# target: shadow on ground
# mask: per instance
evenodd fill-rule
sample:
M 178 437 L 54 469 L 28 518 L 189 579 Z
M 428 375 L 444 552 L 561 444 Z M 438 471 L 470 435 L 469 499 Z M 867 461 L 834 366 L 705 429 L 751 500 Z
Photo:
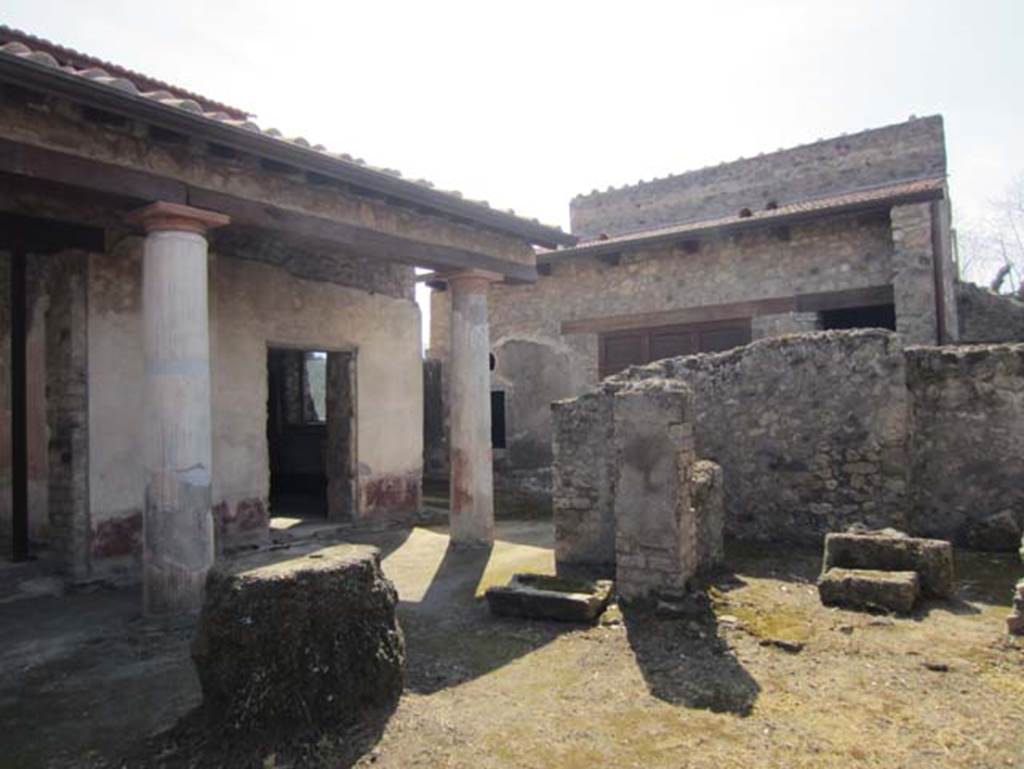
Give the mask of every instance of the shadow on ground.
M 501 667 L 549 643 L 562 633 L 572 630 L 576 627 L 559 623 L 517 620 L 494 617 L 489 612 L 483 593 L 487 583 L 505 583 L 522 562 L 515 556 L 521 548 L 505 540 L 493 548 L 465 549 L 448 545 L 437 569 L 419 600 L 400 600 L 399 617 L 406 638 L 407 660 L 407 689 L 422 694 L 429 694 L 467 682 Z
M 91 769 L 195 769 L 202 767 L 216 767 L 220 769 L 253 769 L 267 766 L 312 769 L 348 769 L 377 744 L 398 704 L 397 700 L 387 708 L 365 712 L 359 722 L 343 727 L 335 727 L 329 730 L 311 730 L 304 733 L 291 730 L 286 733 L 249 733 L 236 737 L 226 733 L 220 719 L 200 706 L 183 716 L 174 727 L 137 745 L 132 752 L 115 762 L 91 764 Z
M 651 694 L 671 704 L 743 716 L 750 715 L 760 691 L 760 686 L 735 657 L 727 642 L 718 635 L 716 619 L 710 607 L 689 619 L 667 619 L 656 616 L 652 611 L 625 607 L 623 613 L 629 643 Z
M 786 545 L 728 540 L 725 544 L 725 561 L 734 572 L 743 574 L 745 578 L 770 579 L 793 583 L 815 583 L 821 571 L 823 546 L 801 545 Z M 721 583 L 715 583 L 719 590 L 725 590 L 744 586 L 745 582 L 736 578 L 736 584 L 730 584 L 728 576 L 723 574 Z M 779 552 L 782 548 L 785 553 L 785 558 L 768 557 Z

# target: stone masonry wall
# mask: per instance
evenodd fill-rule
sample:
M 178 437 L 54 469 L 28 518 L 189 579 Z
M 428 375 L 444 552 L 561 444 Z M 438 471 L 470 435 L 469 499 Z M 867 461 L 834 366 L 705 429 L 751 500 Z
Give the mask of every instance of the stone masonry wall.
M 575 571 L 601 577 L 613 577 L 615 572 L 615 524 L 614 493 L 616 477 L 616 458 L 613 423 L 613 393 L 599 390 L 576 398 L 553 403 L 552 410 L 554 423 L 553 506 L 556 535 L 556 561 L 559 571 Z
M 602 233 L 613 235 L 666 225 L 735 215 L 743 208 L 764 209 L 771 200 L 779 205 L 917 178 L 946 176 L 946 165 L 942 116 L 934 116 L 840 137 L 634 185 L 579 196 L 571 202 L 572 232 L 587 239 Z
M 608 518 L 606 499 L 618 493 L 606 470 L 607 407 L 600 406 L 611 394 L 647 383 L 652 387 L 682 383 L 694 391 L 694 429 L 696 454 L 721 464 L 726 532 L 740 539 L 819 543 L 823 535 L 859 522 L 873 528 L 890 526 L 983 549 L 1008 550 L 1017 548 L 1024 525 L 1024 344 L 903 348 L 898 335 L 884 331 L 862 330 L 806 334 L 766 340 L 725 353 L 675 358 L 632 369 L 604 381 L 595 393 L 556 405 L 556 415 L 573 414 L 587 426 L 564 432 L 565 422 L 557 420 L 555 479 L 574 477 L 586 465 L 590 487 L 600 489 L 600 495 L 577 494 L 563 484 L 573 515 L 558 528 L 557 552 L 584 563 Z M 570 506 L 556 496 L 556 520 Z M 575 440 L 590 440 L 591 449 L 579 450 Z
M 1024 521 L 1024 344 L 1000 345 L 938 348 L 911 348 L 907 350 L 907 376 L 912 414 L 910 445 L 913 500 L 911 527 L 916 534 L 947 537 L 995 549 L 1017 550 Z M 982 540 L 978 528 L 991 530 Z
M 903 351 L 897 336 L 889 332 L 868 330 L 818 333 L 765 340 L 725 353 L 677 358 L 630 369 L 609 382 L 667 378 L 682 381 L 694 390 L 696 447 L 698 455 L 721 464 L 725 478 L 726 532 L 742 539 L 818 542 L 823 535 L 860 521 L 872 527 L 905 526 L 908 502 L 906 473 L 908 401 Z
M 494 285 L 488 296 L 492 348 L 496 361 L 491 388 L 505 391 L 508 448 L 505 464 L 509 470 L 536 468 L 550 461 L 551 421 L 549 403 L 582 394 L 598 383 L 598 333 L 562 333 L 563 322 L 670 311 L 683 308 L 884 285 L 893 282 L 893 244 L 887 215 L 836 217 L 793 227 L 788 241 L 766 231 L 703 242 L 696 254 L 665 246 L 623 254 L 620 264 L 612 266 L 592 258 L 572 259 L 553 265 L 552 272 L 531 285 Z M 812 330 L 818 325 L 815 313 L 787 313 L 755 317 L 752 328 L 755 338 Z M 431 333 L 429 358 L 447 360 L 448 291 L 431 292 Z
M 1024 341 L 1024 299 L 998 294 L 975 284 L 962 282 L 956 285 L 956 296 L 959 314 L 960 341 L 964 343 L 984 343 L 1018 341 Z
M 723 472 L 717 463 L 697 459 L 694 449 L 692 392 L 679 381 L 647 380 L 616 385 L 606 383 L 595 392 L 553 404 L 555 425 L 554 518 L 556 533 L 556 564 L 560 574 L 615 577 L 619 594 L 628 600 L 679 593 L 695 573 L 712 569 L 722 561 L 723 499 Z
M 834 217 L 792 227 L 787 241 L 767 231 L 703 242 L 695 254 L 679 248 L 659 247 L 624 253 L 615 266 L 593 258 L 576 258 L 553 264 L 551 272 L 531 285 L 496 285 L 488 292 L 492 347 L 496 362 L 491 388 L 505 391 L 508 450 L 496 469 L 498 477 L 546 466 L 551 438 L 550 403 L 584 393 L 598 383 L 598 333 L 562 333 L 562 323 L 599 318 L 612 318 L 802 294 L 892 285 L 899 329 L 909 344 L 936 343 L 935 277 L 933 271 L 932 210 L 928 204 L 895 207 L 891 214 Z M 818 313 L 782 313 L 751 318 L 754 340 L 818 329 Z M 444 361 L 447 349 L 447 293 L 434 291 L 432 297 L 430 356 Z M 951 275 L 954 265 L 949 260 L 946 273 Z
M 912 344 L 927 344 L 937 342 L 937 315 L 934 248 L 932 224 L 932 208 L 928 202 L 894 207 L 890 214 L 892 226 L 894 277 L 893 281 L 896 316 L 896 330 L 902 335 L 905 342 Z
M 90 569 L 89 553 L 90 531 L 89 479 L 90 463 L 88 388 L 88 254 L 68 252 L 49 259 L 50 303 L 46 321 L 46 358 L 47 420 L 49 428 L 49 524 L 50 542 L 68 573 L 77 578 L 88 576 Z

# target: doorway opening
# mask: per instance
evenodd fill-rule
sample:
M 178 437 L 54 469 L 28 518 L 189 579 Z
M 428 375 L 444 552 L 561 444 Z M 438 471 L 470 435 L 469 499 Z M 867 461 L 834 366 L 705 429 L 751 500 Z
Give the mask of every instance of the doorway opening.
M 880 328 L 895 331 L 896 327 L 895 309 L 893 304 L 858 307 L 821 311 L 820 316 L 822 330 L 832 330 L 862 328 Z
M 311 349 L 269 348 L 267 365 L 268 383 L 267 433 L 270 477 L 270 504 L 272 517 L 308 519 L 350 520 L 353 516 L 353 447 L 354 389 L 352 353 Z
M 104 540 L 92 536 L 86 484 L 89 457 L 87 389 L 80 384 L 88 379 L 86 314 L 86 252 L 103 253 L 104 231 L 61 221 L 0 213 L 0 277 L 6 289 L 0 299 L 0 441 L 7 445 L 0 453 L 0 561 L 36 561 L 53 564 L 59 571 L 80 578 L 87 574 L 90 554 L 101 550 Z
M 491 445 L 493 449 L 506 449 L 506 423 L 505 392 L 496 390 L 491 392 Z

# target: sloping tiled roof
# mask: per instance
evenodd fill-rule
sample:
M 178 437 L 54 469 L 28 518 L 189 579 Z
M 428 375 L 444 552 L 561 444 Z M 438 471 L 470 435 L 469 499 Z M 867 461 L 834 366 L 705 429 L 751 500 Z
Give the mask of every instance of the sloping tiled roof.
M 202 96 L 62 46 L 24 32 L 0 24 L 0 54 L 19 58 L 99 84 L 134 97 L 139 97 L 234 127 L 319 153 L 341 163 L 353 164 L 373 173 L 401 180 L 402 184 L 429 189 L 433 193 L 493 212 L 499 221 L 518 222 L 550 231 L 554 242 L 575 242 L 575 238 L 561 231 L 561 227 L 541 224 L 537 219 L 517 216 L 513 210 L 492 209 L 488 202 L 464 198 L 460 192 L 436 189 L 428 180 L 406 180 L 397 170 L 371 166 L 363 160 L 344 153 L 330 153 L 323 145 L 311 143 L 303 137 L 285 137 L 275 128 L 262 129 L 247 111 L 225 105 Z
M 0 24 L 0 50 L 17 55 L 27 57 L 48 65 L 55 63 L 66 71 L 119 87 L 126 91 L 160 99 L 192 100 L 198 104 L 204 112 L 224 112 L 234 119 L 245 120 L 251 113 L 216 101 L 143 74 L 7 26 Z
M 541 253 L 537 260 L 549 262 L 566 257 L 612 253 L 626 248 L 669 240 L 684 239 L 717 230 L 728 230 L 785 224 L 789 221 L 816 215 L 823 215 L 887 204 L 940 198 L 945 188 L 945 178 L 925 178 L 845 193 L 841 195 L 799 201 L 774 208 L 754 211 L 747 208 L 733 216 L 650 229 L 609 237 L 600 237 L 581 242 L 575 246 Z

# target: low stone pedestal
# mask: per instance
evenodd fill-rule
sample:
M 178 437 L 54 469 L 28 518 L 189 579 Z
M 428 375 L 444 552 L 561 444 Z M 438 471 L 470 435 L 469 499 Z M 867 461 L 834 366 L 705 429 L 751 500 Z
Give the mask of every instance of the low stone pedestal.
M 685 591 L 689 580 L 698 572 L 697 518 L 692 502 L 691 471 L 696 460 L 692 427 L 693 411 L 692 392 L 682 384 L 654 380 L 616 393 L 613 410 L 614 443 L 617 460 L 614 505 L 616 532 L 616 587 L 619 597 L 625 602 L 646 600 L 660 593 Z
M 722 467 L 713 461 L 700 459 L 694 462 L 690 470 L 692 504 L 696 518 L 696 533 L 697 567 L 699 572 L 710 572 L 721 566 L 724 560 L 724 476 Z
M 492 587 L 486 591 L 486 598 L 492 613 L 503 616 L 585 623 L 595 622 L 608 605 L 613 585 L 610 580 L 587 581 L 532 574 L 515 574 L 507 586 Z
M 910 613 L 919 596 L 920 588 L 918 573 L 908 571 L 889 571 L 831 568 L 819 578 L 818 587 L 821 602 L 826 605 L 864 609 L 878 609 L 900 613 Z
M 823 574 L 833 567 L 887 571 L 913 571 L 918 573 L 922 595 L 945 599 L 953 593 L 955 586 L 955 575 L 952 545 L 947 541 L 909 537 L 901 532 L 890 529 L 874 531 L 863 530 L 826 534 Z
M 309 728 L 325 728 L 354 722 L 369 711 L 395 704 L 403 687 L 404 642 L 395 615 L 397 592 L 381 571 L 379 552 L 373 547 L 345 545 L 315 550 L 311 547 L 295 553 L 265 552 L 221 563 L 210 573 L 193 655 L 202 689 L 204 709 L 229 731 L 293 732 Z

